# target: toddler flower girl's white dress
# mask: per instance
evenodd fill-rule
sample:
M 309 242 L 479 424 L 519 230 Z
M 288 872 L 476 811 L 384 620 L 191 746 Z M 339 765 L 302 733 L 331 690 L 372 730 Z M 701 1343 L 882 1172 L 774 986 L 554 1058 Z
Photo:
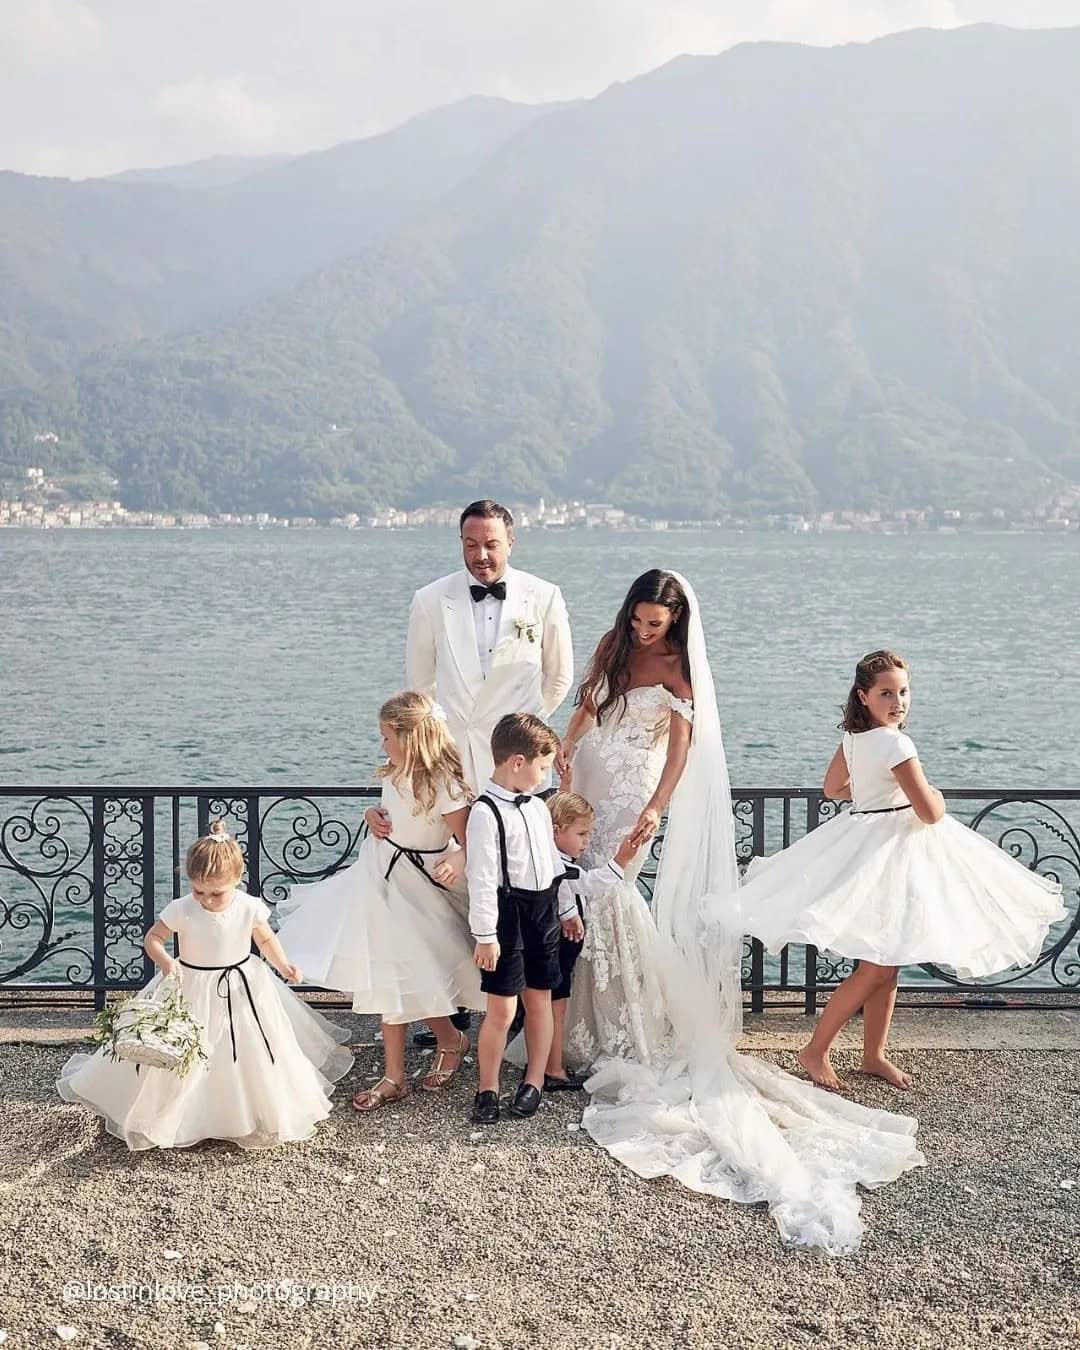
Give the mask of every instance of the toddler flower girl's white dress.
M 787 943 L 809 943 L 853 959 L 898 966 L 926 963 L 951 966 L 962 979 L 974 979 L 1037 960 L 1050 926 L 1065 917 L 1060 883 L 1030 871 L 995 844 L 946 814 L 935 826 L 920 822 L 891 770 L 918 755 L 912 739 L 895 728 L 881 727 L 843 736 L 843 748 L 851 778 L 852 809 L 823 824 L 780 853 L 753 861 L 734 908 L 716 918 L 755 935 L 775 954 Z
M 73 1056 L 64 1066 L 56 1086 L 63 1100 L 84 1104 L 104 1118 L 106 1129 L 134 1150 L 190 1146 L 204 1139 L 224 1139 L 250 1150 L 308 1138 L 329 1113 L 334 1084 L 350 1070 L 354 1057 L 342 1044 L 350 1034 L 309 1008 L 251 949 L 252 927 L 270 916 L 262 901 L 239 890 L 224 911 L 208 912 L 190 895 L 170 901 L 159 917 L 179 936 L 180 976 L 184 997 L 202 1029 L 206 1056 L 183 1079 L 168 1070 L 111 1060 L 104 1051 Z M 145 989 L 154 990 L 163 977 L 159 972 Z
M 461 809 L 466 802 L 442 786 L 432 810 L 418 812 L 409 782 L 382 781 L 381 805 L 392 821 L 391 839 L 365 838 L 355 864 L 318 883 L 294 887 L 287 900 L 278 906 L 280 939 L 308 982 L 351 993 L 355 1012 L 378 1014 L 394 1025 L 454 1014 L 458 1006 L 483 1011 L 486 1001 L 480 989 L 480 973 L 473 961 L 474 946 L 468 927 L 468 904 L 464 881 L 448 888 L 435 882 L 430 872 L 448 851 L 456 848 L 444 817 Z

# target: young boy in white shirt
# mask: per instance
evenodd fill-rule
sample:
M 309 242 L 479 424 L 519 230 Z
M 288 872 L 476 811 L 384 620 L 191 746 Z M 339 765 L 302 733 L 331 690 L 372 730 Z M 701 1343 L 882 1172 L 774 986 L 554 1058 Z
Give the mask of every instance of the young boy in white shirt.
M 530 1117 L 539 1106 L 553 1034 L 551 990 L 561 984 L 559 949 L 562 930 L 558 913 L 558 889 L 565 870 L 555 843 L 551 817 L 544 801 L 532 795 L 546 781 L 560 743 L 556 732 L 532 714 L 509 714 L 498 721 L 490 740 L 495 769 L 472 808 L 466 831 L 466 874 L 469 892 L 469 923 L 476 944 L 474 959 L 481 972 L 481 988 L 487 996 L 487 1009 L 478 1040 L 479 1084 L 471 1119 L 478 1124 L 495 1124 L 499 1118 L 499 1071 L 519 995 L 526 1009 L 528 1065 L 509 1109 L 512 1116 Z

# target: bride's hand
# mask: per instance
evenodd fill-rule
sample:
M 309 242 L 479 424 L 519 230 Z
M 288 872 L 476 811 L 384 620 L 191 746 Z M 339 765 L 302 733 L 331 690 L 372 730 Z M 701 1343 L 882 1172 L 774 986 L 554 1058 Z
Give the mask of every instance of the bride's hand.
M 554 765 L 555 772 L 561 779 L 570 775 L 573 756 L 575 747 L 571 741 L 562 741 L 555 756 Z
M 630 837 L 635 847 L 639 847 L 655 834 L 661 822 L 661 813 L 653 807 L 646 807 L 641 813 Z

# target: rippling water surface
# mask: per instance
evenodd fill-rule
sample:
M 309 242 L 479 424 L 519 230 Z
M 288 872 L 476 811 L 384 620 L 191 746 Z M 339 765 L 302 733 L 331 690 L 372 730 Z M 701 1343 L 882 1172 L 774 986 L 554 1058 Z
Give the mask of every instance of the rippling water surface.
M 458 564 L 453 532 L 298 532 L 0 532 L 0 614 L 2 618 L 0 784 L 356 783 L 366 781 L 377 759 L 376 709 L 404 680 L 403 647 L 411 591 Z M 797 536 L 708 532 L 636 533 L 522 531 L 514 556 L 516 565 L 559 582 L 570 606 L 579 672 L 634 576 L 651 565 L 685 571 L 699 591 L 720 697 L 733 782 L 744 787 L 817 784 L 837 741 L 835 725 L 854 661 L 862 652 L 888 643 L 913 663 L 915 703 L 911 729 L 932 779 L 947 787 L 1080 787 L 1080 538 L 1037 535 Z

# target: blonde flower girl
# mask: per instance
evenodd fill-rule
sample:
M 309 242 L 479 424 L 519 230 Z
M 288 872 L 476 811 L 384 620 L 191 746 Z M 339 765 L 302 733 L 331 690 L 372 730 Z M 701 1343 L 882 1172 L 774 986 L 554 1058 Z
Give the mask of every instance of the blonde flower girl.
M 64 1100 L 85 1105 L 104 1118 L 106 1129 L 133 1149 L 187 1147 L 205 1139 L 223 1139 L 250 1150 L 309 1138 L 329 1112 L 334 1084 L 352 1068 L 353 1056 L 341 1044 L 350 1033 L 326 1021 L 272 974 L 265 962 L 252 954 L 252 941 L 285 979 L 299 982 L 301 975 L 268 925 L 269 911 L 262 901 L 238 889 L 244 866 L 242 852 L 221 821 L 212 822 L 209 833 L 192 844 L 185 863 L 192 892 L 171 901 L 145 936 L 144 947 L 160 970 L 143 992 L 149 995 L 166 976 L 178 975 L 184 997 L 200 1029 L 204 1057 L 182 1078 L 169 1070 L 112 1059 L 106 1049 L 70 1058 L 55 1086 Z M 175 961 L 163 946 L 173 933 L 178 935 L 180 956 Z
M 278 912 L 285 916 L 278 934 L 298 956 L 312 982 L 351 993 L 355 1012 L 381 1015 L 385 1074 L 373 1088 L 355 1094 L 352 1106 L 365 1113 L 406 1097 L 405 1040 L 408 1023 L 425 1021 L 437 1038 L 437 1054 L 421 1086 L 431 1092 L 448 1086 L 469 1047 L 469 1038 L 449 1021 L 458 1008 L 484 1009 L 479 972 L 474 964 L 464 877 L 465 852 L 455 841 L 464 840 L 470 800 L 457 751 L 435 704 L 424 694 L 405 691 L 380 708 L 379 722 L 387 763 L 378 771 L 382 781 L 381 803 L 364 814 L 370 831 L 353 866 L 315 884 L 295 888 Z

